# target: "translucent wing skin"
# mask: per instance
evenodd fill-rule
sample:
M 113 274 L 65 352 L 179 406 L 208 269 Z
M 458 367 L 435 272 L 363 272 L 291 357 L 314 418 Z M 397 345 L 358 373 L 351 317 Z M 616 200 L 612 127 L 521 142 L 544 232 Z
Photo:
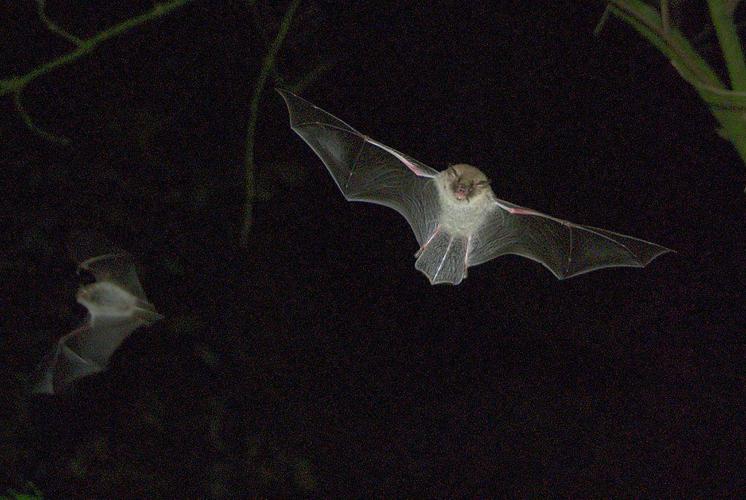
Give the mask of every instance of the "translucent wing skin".
M 139 281 L 134 263 L 131 256 L 125 252 L 114 252 L 93 257 L 83 261 L 78 268 L 91 272 L 98 282 L 108 282 L 116 285 L 141 300 L 147 301 L 144 291 Z
M 439 207 L 433 179 L 439 172 L 414 159 L 362 134 L 336 117 L 288 91 L 278 89 L 286 104 L 289 112 L 291 127 L 313 150 L 324 163 L 342 193 L 348 201 L 363 201 L 391 207 L 406 218 L 420 245 L 431 235 L 437 223 Z
M 111 356 L 126 338 L 138 327 L 151 324 L 162 317 L 147 300 L 137 277 L 134 265 L 128 254 L 118 253 L 92 258 L 82 263 L 80 267 L 92 272 L 97 282 L 79 288 L 76 300 L 88 310 L 88 316 L 84 324 L 61 338 L 51 353 L 47 355 L 40 365 L 40 374 L 34 390 L 40 393 L 56 394 L 62 392 L 78 379 L 105 369 Z
M 446 191 L 448 171 L 438 172 L 416 160 L 357 131 L 341 120 L 292 93 L 278 89 L 289 110 L 291 127 L 314 151 L 322 160 L 347 200 L 370 202 L 393 208 L 407 219 L 420 245 L 415 267 L 429 278 L 431 284 L 459 284 L 467 275 L 468 268 L 506 254 L 516 254 L 540 262 L 558 278 L 562 279 L 605 267 L 643 267 L 656 257 L 671 250 L 664 247 L 628 236 L 559 219 L 497 199 L 488 186 L 488 196 L 460 205 Z
M 633 237 L 589 226 L 580 225 L 496 199 L 491 212 L 472 239 L 468 257 L 468 266 L 474 266 L 505 254 L 519 255 L 541 263 L 559 279 L 564 279 L 607 267 L 643 267 L 657 257 L 672 250 L 659 245 Z
M 431 285 L 444 284 L 458 285 L 467 275 L 470 238 L 466 235 L 453 233 L 439 225 L 430 237 L 416 254 L 415 268 L 424 274 L 429 280 Z

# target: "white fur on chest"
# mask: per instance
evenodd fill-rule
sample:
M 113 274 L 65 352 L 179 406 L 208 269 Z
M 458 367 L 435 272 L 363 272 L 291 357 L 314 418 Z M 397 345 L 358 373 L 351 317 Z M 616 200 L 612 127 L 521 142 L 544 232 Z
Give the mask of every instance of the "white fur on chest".
M 445 182 L 440 179 L 437 183 L 439 199 L 441 209 L 439 219 L 439 223 L 442 229 L 450 234 L 468 237 L 474 234 L 483 223 L 488 213 L 488 208 L 490 204 L 490 199 L 489 192 L 485 192 L 467 202 L 463 202 L 454 198 L 452 194 L 448 192 Z

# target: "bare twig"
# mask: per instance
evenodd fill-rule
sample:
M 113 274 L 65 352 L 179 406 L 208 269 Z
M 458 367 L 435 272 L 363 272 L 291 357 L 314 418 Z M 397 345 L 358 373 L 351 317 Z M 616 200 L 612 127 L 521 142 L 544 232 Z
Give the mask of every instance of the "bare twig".
M 335 63 L 329 61 L 320 64 L 307 73 L 299 80 L 295 83 L 289 86 L 289 89 L 296 94 L 301 94 L 305 88 L 307 88 L 314 81 L 333 67 Z
M 51 32 L 55 33 L 79 47 L 82 43 L 81 39 L 67 32 L 59 27 L 52 21 L 48 18 L 45 12 L 45 0 L 36 0 L 38 14 L 41 20 Z
M 12 94 L 16 104 L 16 108 L 24 122 L 30 129 L 46 138 L 55 142 L 63 142 L 67 139 L 57 137 L 42 130 L 35 126 L 28 115 L 20 104 L 20 95 L 24 88 L 36 79 L 64 65 L 69 64 L 94 51 L 99 44 L 116 37 L 140 25 L 163 16 L 178 8 L 179 8 L 194 0 L 174 0 L 164 3 L 156 3 L 150 11 L 126 20 L 94 35 L 86 39 L 80 39 L 66 32 L 48 19 L 44 11 L 45 4 L 43 0 L 37 0 L 38 13 L 42 21 L 53 32 L 63 37 L 76 45 L 74 50 L 45 63 L 20 76 L 14 75 L 4 79 L 0 79 L 0 96 Z
M 18 91 L 13 94 L 14 103 L 16 111 L 19 115 L 26 126 L 31 130 L 45 139 L 51 142 L 63 145 L 67 145 L 71 142 L 68 138 L 55 135 L 42 129 L 34 124 L 30 116 L 26 111 L 22 104 L 21 97 L 22 92 Z
M 244 163 L 245 173 L 245 184 L 246 196 L 243 214 L 243 219 L 239 241 L 241 246 L 246 246 L 253 221 L 253 204 L 256 192 L 255 179 L 254 146 L 254 139 L 258 115 L 259 102 L 268 77 L 272 71 L 276 57 L 289 29 L 294 14 L 301 0 L 293 0 L 290 4 L 281 21 L 279 29 L 263 61 L 261 69 L 256 81 L 250 105 L 249 120 L 246 133 Z
M 611 13 L 611 4 L 607 4 L 598 22 L 593 31 L 594 36 L 598 36 L 608 20 Z

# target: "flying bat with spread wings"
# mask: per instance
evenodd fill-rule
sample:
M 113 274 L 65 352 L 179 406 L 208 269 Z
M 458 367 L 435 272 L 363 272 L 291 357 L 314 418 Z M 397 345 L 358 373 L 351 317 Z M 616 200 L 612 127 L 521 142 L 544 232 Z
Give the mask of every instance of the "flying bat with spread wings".
M 486 176 L 478 168 L 465 164 L 455 164 L 440 172 L 359 132 L 341 120 L 289 91 L 277 89 L 288 107 L 291 127 L 319 156 L 347 200 L 369 202 L 393 208 L 405 218 L 411 227 L 420 246 L 416 254 L 415 267 L 428 277 L 431 284 L 459 284 L 467 275 L 467 269 L 506 254 L 516 254 L 539 262 L 560 280 L 606 267 L 644 267 L 652 260 L 670 250 L 662 246 L 633 237 L 598 228 L 576 224 L 507 202 L 496 197 Z

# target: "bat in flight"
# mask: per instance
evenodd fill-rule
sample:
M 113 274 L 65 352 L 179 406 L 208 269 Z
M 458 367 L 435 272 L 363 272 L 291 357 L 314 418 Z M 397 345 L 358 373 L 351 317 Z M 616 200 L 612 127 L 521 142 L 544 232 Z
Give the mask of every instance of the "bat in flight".
M 411 227 L 420 246 L 416 254 L 415 267 L 429 278 L 431 284 L 459 284 L 467 275 L 468 268 L 506 254 L 515 254 L 540 262 L 560 280 L 606 267 L 643 267 L 669 249 L 643 240 L 594 227 L 579 225 L 498 199 L 491 188 L 489 179 L 477 168 L 464 164 L 453 165 L 439 172 L 412 158 L 359 132 L 344 122 L 307 101 L 287 91 L 278 89 L 288 108 L 291 127 L 319 156 L 347 200 L 369 202 L 393 208 L 405 218 Z
M 52 351 L 45 358 L 40 365 L 34 392 L 52 394 L 63 392 L 77 380 L 91 374 L 105 370 L 112 355 L 125 339 L 136 329 L 144 325 L 149 325 L 164 317 L 155 311 L 154 306 L 148 302 L 137 276 L 134 264 L 129 254 L 121 252 L 93 257 L 81 263 L 79 268 L 90 272 L 97 281 L 80 287 L 76 297 L 78 302 L 88 310 L 88 315 L 82 326 L 63 336 Z

